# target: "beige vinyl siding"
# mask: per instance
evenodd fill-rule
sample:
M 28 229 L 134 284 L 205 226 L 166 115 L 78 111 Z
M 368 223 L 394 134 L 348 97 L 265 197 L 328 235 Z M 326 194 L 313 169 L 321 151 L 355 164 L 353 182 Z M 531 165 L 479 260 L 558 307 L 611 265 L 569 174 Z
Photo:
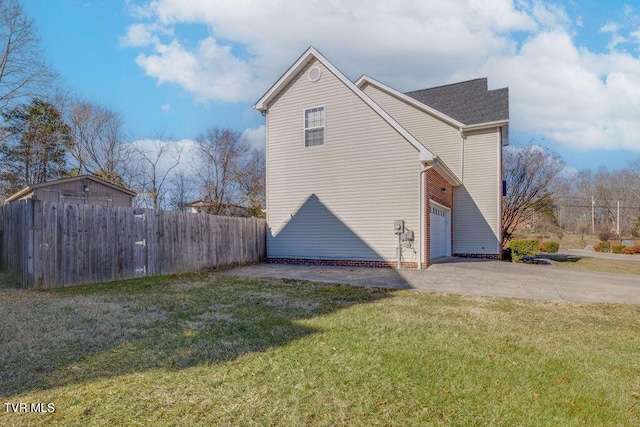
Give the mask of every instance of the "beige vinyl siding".
M 393 219 L 404 219 L 408 228 L 414 230 L 418 241 L 419 177 L 420 165 L 418 151 L 326 68 L 321 63 L 314 61 L 301 71 L 268 107 L 267 122 L 267 186 L 268 258 L 299 258 L 353 260 L 395 260 L 397 239 L 393 231 Z M 325 106 L 326 137 L 325 146 L 304 148 L 303 110 L 314 106 Z M 306 73 L 311 66 L 320 66 L 322 73 L 320 80 L 314 83 L 308 80 Z M 404 261 L 418 261 L 412 251 L 406 251 Z M 414 252 L 419 253 L 417 245 Z
M 499 207 L 500 167 L 499 162 L 500 138 L 497 129 L 469 133 L 464 143 L 464 164 L 463 185 L 454 189 L 453 229 L 454 237 L 453 246 L 455 254 L 499 254 L 499 238 L 500 234 L 499 221 Z
M 365 93 L 429 150 L 442 159 L 454 174 L 461 179 L 461 137 L 459 129 L 393 96 L 373 86 L 368 84 L 362 89 Z

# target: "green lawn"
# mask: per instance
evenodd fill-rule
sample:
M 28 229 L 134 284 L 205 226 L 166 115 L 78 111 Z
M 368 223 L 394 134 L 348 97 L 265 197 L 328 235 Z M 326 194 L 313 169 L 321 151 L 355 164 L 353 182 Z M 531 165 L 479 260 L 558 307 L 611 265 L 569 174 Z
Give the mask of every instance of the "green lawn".
M 558 255 L 544 254 L 543 257 L 552 260 L 553 264 L 565 268 L 588 271 L 611 273 L 640 275 L 640 262 L 614 259 L 606 259 L 586 257 L 582 257 L 567 255 Z
M 640 424 L 640 305 L 584 304 L 454 296 L 370 289 L 283 280 L 249 280 L 211 274 L 159 278 L 46 292 L 28 292 L 14 288 L 5 275 L 0 281 L 0 402 L 54 403 L 54 413 L 7 414 L 2 406 L 0 425 L 256 425 L 506 425 L 619 426 Z

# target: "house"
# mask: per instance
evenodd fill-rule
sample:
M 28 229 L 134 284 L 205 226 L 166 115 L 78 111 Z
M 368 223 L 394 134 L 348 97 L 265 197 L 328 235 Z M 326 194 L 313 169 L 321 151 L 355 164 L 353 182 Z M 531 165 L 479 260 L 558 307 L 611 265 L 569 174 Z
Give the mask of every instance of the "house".
M 311 46 L 280 78 L 253 107 L 266 116 L 267 162 L 267 258 L 272 262 L 307 263 L 331 265 L 426 267 L 435 258 L 452 255 L 492 258 L 501 258 L 501 202 L 502 180 L 501 168 L 502 146 L 507 144 L 509 118 L 508 89 L 488 90 L 486 78 L 428 89 L 402 93 L 365 75 L 354 83 Z
M 199 199 L 184 205 L 185 208 L 188 208 L 188 212 L 193 213 L 209 213 L 217 210 L 223 212 L 225 216 L 240 217 L 251 217 L 252 215 L 249 208 L 235 204 L 223 203 L 216 207 L 216 202 Z M 219 207 L 219 210 L 214 208 Z
M 90 204 L 106 206 L 128 207 L 132 207 L 132 200 L 136 193 L 132 191 L 90 175 L 79 176 L 29 185 L 6 199 L 4 203 L 9 203 L 13 201 L 31 198 L 44 201 L 65 203 L 84 204 Z

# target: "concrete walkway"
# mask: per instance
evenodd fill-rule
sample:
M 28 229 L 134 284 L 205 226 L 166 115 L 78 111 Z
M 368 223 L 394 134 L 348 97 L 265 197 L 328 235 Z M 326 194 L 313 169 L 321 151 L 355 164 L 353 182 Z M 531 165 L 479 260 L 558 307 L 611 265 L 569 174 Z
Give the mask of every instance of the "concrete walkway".
M 301 280 L 401 289 L 412 289 L 425 292 L 432 292 L 479 296 L 507 297 L 546 300 L 561 300 L 584 302 L 640 303 L 640 276 L 588 272 L 565 269 L 551 265 L 529 265 L 504 262 L 446 258 L 424 270 L 401 270 L 370 268 L 307 266 L 268 264 L 261 264 L 237 268 L 225 271 L 220 274 L 253 277 L 287 278 Z

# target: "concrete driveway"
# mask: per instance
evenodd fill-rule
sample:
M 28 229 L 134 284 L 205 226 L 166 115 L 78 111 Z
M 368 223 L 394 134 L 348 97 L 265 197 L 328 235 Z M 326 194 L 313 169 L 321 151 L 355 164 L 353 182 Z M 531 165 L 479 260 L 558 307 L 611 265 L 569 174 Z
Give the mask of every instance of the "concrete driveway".
M 425 292 L 433 292 L 480 296 L 507 297 L 546 300 L 562 300 L 584 302 L 640 303 L 640 276 L 576 271 L 550 265 L 529 265 L 495 261 L 446 258 L 424 270 L 401 270 L 370 268 L 305 266 L 270 264 L 266 263 L 227 270 L 220 274 L 253 277 L 288 278 L 292 279 L 401 289 L 412 289 Z
M 619 254 L 596 252 L 588 251 L 577 249 L 562 249 L 558 251 L 558 255 L 566 255 L 583 258 L 584 257 L 619 260 L 640 262 L 640 254 L 627 255 L 623 254 Z

